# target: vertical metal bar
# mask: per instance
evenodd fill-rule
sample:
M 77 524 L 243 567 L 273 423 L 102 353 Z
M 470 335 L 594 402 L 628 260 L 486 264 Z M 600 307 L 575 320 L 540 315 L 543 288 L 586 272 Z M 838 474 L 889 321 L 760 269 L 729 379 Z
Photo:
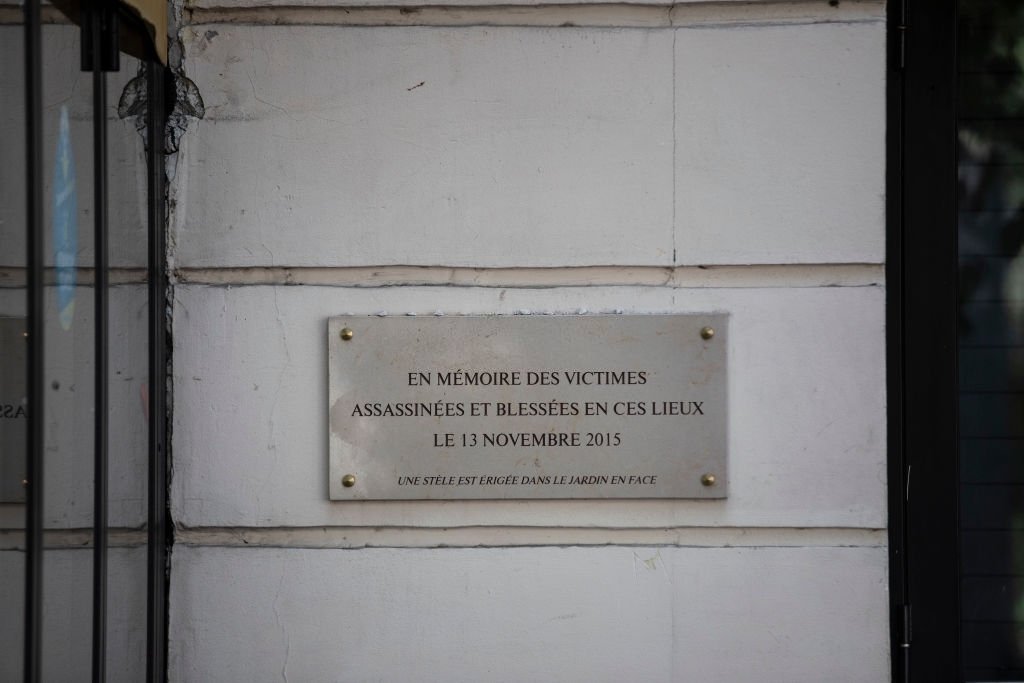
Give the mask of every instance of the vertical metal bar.
M 956 54 L 957 20 L 955 0 L 908 0 L 905 21 L 905 66 L 902 77 L 902 170 L 899 190 L 902 201 L 900 364 L 902 372 L 902 470 L 890 486 L 898 486 L 903 505 L 906 582 L 905 604 L 909 604 L 914 625 L 910 650 L 914 652 L 909 673 L 911 683 L 952 680 L 961 674 L 958 553 L 957 262 L 957 151 L 956 118 L 957 70 Z
M 887 9 L 889 64 L 887 75 L 886 252 L 886 335 L 887 409 L 889 573 L 891 678 L 894 683 L 910 683 L 910 652 L 906 601 L 907 597 L 906 536 L 904 481 L 905 465 L 904 436 L 903 291 L 903 228 L 904 224 L 902 188 L 904 139 L 903 81 L 906 2 L 889 2 Z
M 160 683 L 166 680 L 167 554 L 166 494 L 167 490 L 166 419 L 166 345 L 167 323 L 165 300 L 166 294 L 164 212 L 164 185 L 165 69 L 158 61 L 152 59 L 147 65 L 147 133 L 148 197 L 148 279 L 149 407 L 148 523 L 147 568 L 147 682 Z
M 42 82 L 41 21 L 39 0 L 26 0 L 24 6 L 25 27 L 26 169 L 27 192 L 26 211 L 28 287 L 27 300 L 29 338 L 28 343 L 28 401 L 26 471 L 26 538 L 23 678 L 26 683 L 37 683 L 40 679 L 42 562 L 43 456 L 43 258 L 42 173 Z
M 108 482 L 108 279 L 107 238 L 108 216 L 107 189 L 106 75 L 99 55 L 105 40 L 103 25 L 111 16 L 102 2 L 91 14 L 93 95 L 93 157 L 95 268 L 94 297 L 95 353 L 94 408 L 94 501 L 93 546 L 92 675 L 93 683 L 105 681 L 106 645 Z

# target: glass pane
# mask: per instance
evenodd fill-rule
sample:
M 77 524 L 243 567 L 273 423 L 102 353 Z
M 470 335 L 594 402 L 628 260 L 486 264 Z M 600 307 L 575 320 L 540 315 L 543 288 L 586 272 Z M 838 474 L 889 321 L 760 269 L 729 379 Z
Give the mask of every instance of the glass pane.
M 108 682 L 145 680 L 147 550 L 146 546 L 149 391 L 148 375 L 147 192 L 146 153 L 143 134 L 146 82 L 138 60 L 121 54 L 121 72 L 108 74 L 106 111 L 108 138 L 108 191 L 110 256 L 109 291 L 109 506 L 108 517 L 110 550 L 108 554 L 107 661 Z
M 80 71 L 80 31 L 52 8 L 44 5 L 42 94 L 44 303 L 44 430 L 42 680 L 77 681 L 89 679 L 91 667 L 93 574 L 95 301 L 93 125 L 97 116 L 106 120 L 108 137 L 109 331 L 109 411 L 107 681 L 136 681 L 145 678 L 147 467 L 148 463 L 147 242 L 148 233 L 146 151 L 142 140 L 146 85 L 138 61 L 123 55 L 121 72 L 108 74 L 107 99 L 101 111 L 94 111 L 92 74 Z M 24 582 L 24 387 L 26 379 L 26 208 L 24 71 L 22 7 L 0 0 L 0 159 L 0 305 L 0 606 L 0 680 L 19 680 L 22 674 Z
M 91 76 L 80 71 L 80 30 L 55 13 L 42 31 L 43 177 L 44 329 L 43 502 L 44 550 L 43 554 L 41 671 L 43 680 L 65 681 L 84 680 L 91 670 L 92 600 L 93 451 L 94 399 L 93 204 L 92 95 Z
M 24 412 L 27 375 L 26 311 L 25 233 L 26 175 L 23 10 L 19 2 L 0 3 L 0 103 L 0 158 L 6 161 L 0 165 L 0 680 L 21 680 L 22 674 L 25 572 L 24 497 L 26 418 Z
M 93 117 L 105 117 L 107 126 L 108 260 L 108 397 L 108 522 L 106 652 L 108 681 L 135 681 L 144 679 L 146 606 L 146 484 L 148 433 L 147 277 L 147 207 L 145 150 L 137 116 L 118 114 L 122 91 L 138 76 L 139 62 L 122 55 L 120 72 L 107 74 L 107 96 L 102 111 L 94 111 L 92 74 L 80 72 L 78 27 L 56 24 L 44 29 L 44 134 L 49 153 L 44 174 L 48 210 L 46 249 L 48 272 L 45 367 L 47 398 L 45 422 L 47 550 L 44 567 L 44 675 L 47 680 L 80 680 L 90 672 L 92 629 L 92 547 L 94 476 L 95 303 Z M 144 81 L 133 89 L 145 91 Z
M 959 329 L 960 534 L 961 560 L 962 681 L 1024 681 L 1024 254 L 1024 4 L 1018 0 L 960 0 L 958 25 Z

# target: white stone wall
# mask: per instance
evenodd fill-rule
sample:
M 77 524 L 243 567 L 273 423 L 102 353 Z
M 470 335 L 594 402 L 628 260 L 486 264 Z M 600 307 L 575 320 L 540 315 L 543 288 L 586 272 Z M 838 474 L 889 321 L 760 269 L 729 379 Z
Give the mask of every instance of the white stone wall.
M 364 5 L 200 0 L 184 9 L 183 65 L 205 99 L 207 116 L 189 129 L 172 164 L 173 368 L 173 513 L 177 526 L 171 576 L 171 681 L 553 680 L 564 681 L 878 681 L 888 679 L 884 321 L 885 24 L 883 2 L 732 2 L 616 5 L 453 2 L 446 6 L 368 0 Z M 327 317 L 346 313 L 515 313 L 729 311 L 729 498 L 721 501 L 331 502 L 327 499 Z

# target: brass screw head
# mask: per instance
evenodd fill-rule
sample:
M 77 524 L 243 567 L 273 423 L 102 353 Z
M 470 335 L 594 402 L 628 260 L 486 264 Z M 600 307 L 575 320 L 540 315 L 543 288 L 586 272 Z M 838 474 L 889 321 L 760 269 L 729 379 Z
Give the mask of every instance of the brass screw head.
M 716 479 L 715 475 L 710 473 L 705 473 L 701 478 L 701 482 L 703 486 L 708 487 L 712 486 L 716 483 Z
M 354 336 L 354 332 L 352 329 L 345 327 L 340 332 L 340 336 L 342 340 L 347 341 L 351 340 Z
M 356 482 L 356 477 L 351 474 L 347 474 L 342 477 L 342 485 L 347 488 L 350 488 L 354 486 Z
M 705 340 L 709 340 L 713 338 L 715 333 L 714 329 L 710 327 L 703 327 L 700 332 L 701 337 Z

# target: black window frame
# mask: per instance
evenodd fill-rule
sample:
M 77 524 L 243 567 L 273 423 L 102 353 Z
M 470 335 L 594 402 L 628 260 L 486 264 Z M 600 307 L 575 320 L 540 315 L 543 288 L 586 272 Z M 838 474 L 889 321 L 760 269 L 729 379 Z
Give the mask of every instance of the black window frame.
M 888 4 L 889 64 L 887 71 L 887 325 L 889 518 L 892 680 L 903 682 L 951 680 L 961 672 L 958 523 L 957 321 L 956 46 L 957 17 L 955 0 L 902 0 Z

